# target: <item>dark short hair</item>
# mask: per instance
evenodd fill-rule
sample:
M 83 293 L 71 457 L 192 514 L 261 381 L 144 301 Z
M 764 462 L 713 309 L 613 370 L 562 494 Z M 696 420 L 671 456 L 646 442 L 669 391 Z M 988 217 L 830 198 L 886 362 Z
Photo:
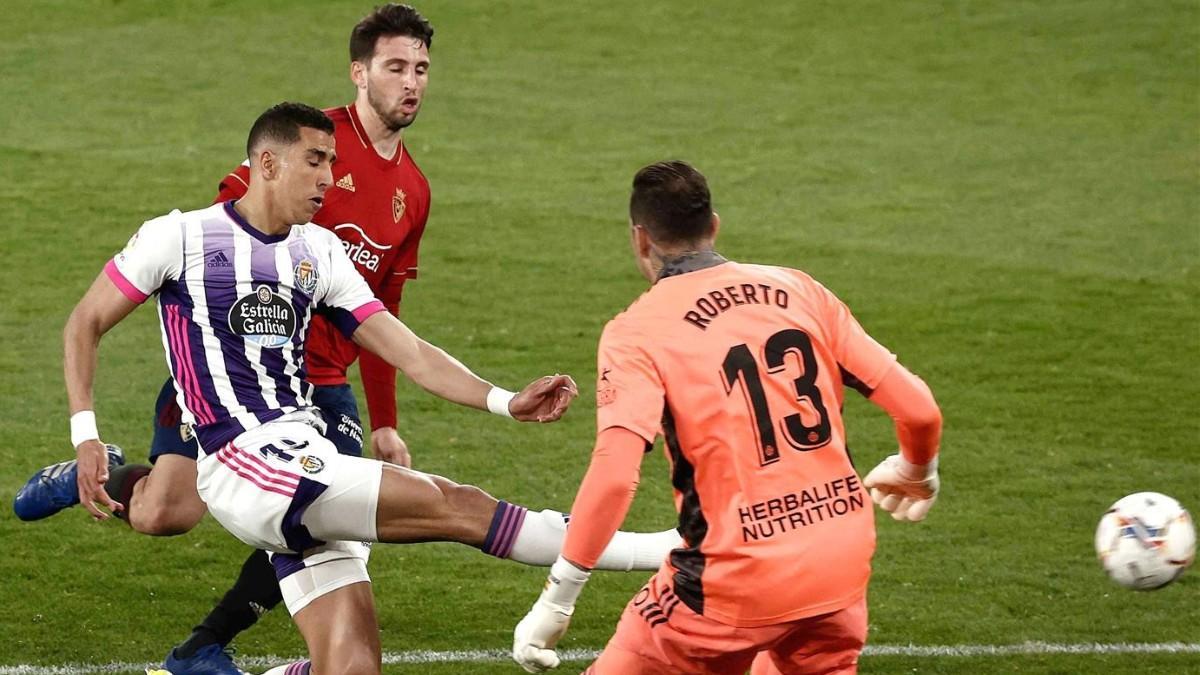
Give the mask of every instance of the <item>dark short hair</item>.
M 250 131 L 247 142 L 247 156 L 252 157 L 256 146 L 267 140 L 288 144 L 298 142 L 301 128 L 313 128 L 330 134 L 334 134 L 334 123 L 324 112 L 302 103 L 283 102 L 268 109 L 257 118 Z
M 713 214 L 709 189 L 704 175 L 684 161 L 674 160 L 651 164 L 638 171 L 634 178 L 630 206 L 630 215 L 634 223 L 643 226 L 655 241 L 668 244 L 691 243 L 711 234 Z
M 360 21 L 352 30 L 349 47 L 351 61 L 368 61 L 373 57 L 377 42 L 382 37 L 405 36 L 420 39 L 428 50 L 431 46 L 434 30 L 430 23 L 414 8 L 405 4 L 389 3 L 377 7 Z

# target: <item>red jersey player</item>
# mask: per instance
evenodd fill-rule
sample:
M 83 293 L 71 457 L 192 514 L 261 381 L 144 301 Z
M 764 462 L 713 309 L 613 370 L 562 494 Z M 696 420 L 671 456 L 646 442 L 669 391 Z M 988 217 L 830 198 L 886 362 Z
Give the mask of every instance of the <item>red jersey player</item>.
M 388 157 L 383 156 L 362 122 L 356 103 L 323 111 L 334 120 L 338 159 L 333 168 L 335 180 L 313 222 L 333 231 L 341 240 L 347 253 L 372 290 L 394 315 L 398 312 L 404 282 L 417 276 L 417 249 L 429 214 L 430 196 L 429 184 L 401 140 Z M 406 449 L 390 441 L 396 434 L 395 369 L 370 352 L 362 352 L 323 317 L 316 316 L 306 345 L 308 381 L 320 387 L 346 387 L 348 369 L 358 358 L 371 421 L 373 450 L 379 458 L 408 465 Z M 241 198 L 247 187 L 249 167 L 245 163 L 222 180 L 217 202 Z M 367 119 L 381 119 L 378 110 Z M 350 419 L 333 420 L 344 424 Z
M 622 522 L 637 486 L 642 455 L 660 433 L 665 438 L 683 543 L 628 605 L 611 640 L 587 673 L 630 675 L 641 673 L 743 673 L 753 664 L 754 673 L 853 673 L 867 633 L 865 593 L 875 541 L 871 498 L 899 520 L 922 520 L 938 494 L 936 459 L 942 419 L 929 389 L 862 329 L 843 302 L 800 270 L 727 261 L 713 250 L 718 224 L 704 176 L 684 162 L 666 162 L 645 167 L 635 178 L 629 213 L 637 267 L 654 286 L 606 326 L 600 342 L 596 447 L 572 510 L 572 524 L 542 595 L 514 632 L 514 657 L 528 672 L 540 672 L 559 663 L 553 648 L 563 633 L 596 556 Z M 847 453 L 842 408 L 844 386 L 857 389 L 894 417 L 900 450 L 860 481 Z

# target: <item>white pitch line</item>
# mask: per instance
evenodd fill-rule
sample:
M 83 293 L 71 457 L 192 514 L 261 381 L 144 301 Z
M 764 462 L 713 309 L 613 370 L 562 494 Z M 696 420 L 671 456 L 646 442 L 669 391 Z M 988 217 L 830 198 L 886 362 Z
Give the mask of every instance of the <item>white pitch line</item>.
M 1004 645 L 868 645 L 863 652 L 865 656 L 914 656 L 918 657 L 993 656 L 1011 656 L 1052 654 L 1075 655 L 1181 653 L 1200 653 L 1200 643 L 1185 643 L 1179 642 L 1159 643 L 1054 643 L 1032 641 L 1024 643 Z
M 1053 643 L 1032 641 L 1018 644 L 1000 645 L 867 645 L 863 656 L 961 657 L 1041 655 L 1059 654 L 1066 655 L 1142 654 L 1200 654 L 1200 643 Z M 422 650 L 383 653 L 383 664 L 465 663 L 504 662 L 510 659 L 507 649 L 442 651 Z M 158 663 L 134 663 L 112 662 L 105 664 L 77 663 L 51 666 L 22 664 L 0 666 L 0 675 L 79 675 L 97 673 L 141 672 L 148 668 L 158 667 Z M 244 667 L 264 668 L 297 660 L 296 657 L 288 658 L 269 655 L 252 657 L 239 657 L 237 662 Z M 581 661 L 594 659 L 600 651 L 587 649 L 561 650 L 560 655 L 564 661 Z

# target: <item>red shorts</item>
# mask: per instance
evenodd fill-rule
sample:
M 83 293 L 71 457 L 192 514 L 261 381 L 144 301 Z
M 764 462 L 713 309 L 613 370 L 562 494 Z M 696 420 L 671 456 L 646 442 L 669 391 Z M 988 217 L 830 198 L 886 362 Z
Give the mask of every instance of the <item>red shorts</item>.
M 657 575 L 627 604 L 614 634 L 597 660 L 585 671 L 583 675 L 662 675 L 684 673 L 700 675 L 743 675 L 753 665 L 752 675 L 809 674 L 851 675 L 857 672 L 858 657 L 865 643 L 867 632 L 867 608 L 865 596 L 848 607 L 831 613 L 777 624 L 748 628 L 729 626 L 697 614 L 682 603 L 669 586 L 661 585 Z

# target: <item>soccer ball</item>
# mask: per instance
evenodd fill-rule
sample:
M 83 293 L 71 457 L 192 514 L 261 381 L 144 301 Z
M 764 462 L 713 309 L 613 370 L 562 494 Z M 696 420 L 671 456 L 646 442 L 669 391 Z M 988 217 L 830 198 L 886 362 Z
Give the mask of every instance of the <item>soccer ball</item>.
M 1114 503 L 1101 518 L 1095 534 L 1095 547 L 1101 563 L 1108 574 L 1118 585 L 1135 590 L 1152 590 L 1164 587 L 1179 577 L 1194 560 L 1196 535 L 1190 515 L 1174 498 L 1155 492 L 1139 492 L 1127 496 Z

